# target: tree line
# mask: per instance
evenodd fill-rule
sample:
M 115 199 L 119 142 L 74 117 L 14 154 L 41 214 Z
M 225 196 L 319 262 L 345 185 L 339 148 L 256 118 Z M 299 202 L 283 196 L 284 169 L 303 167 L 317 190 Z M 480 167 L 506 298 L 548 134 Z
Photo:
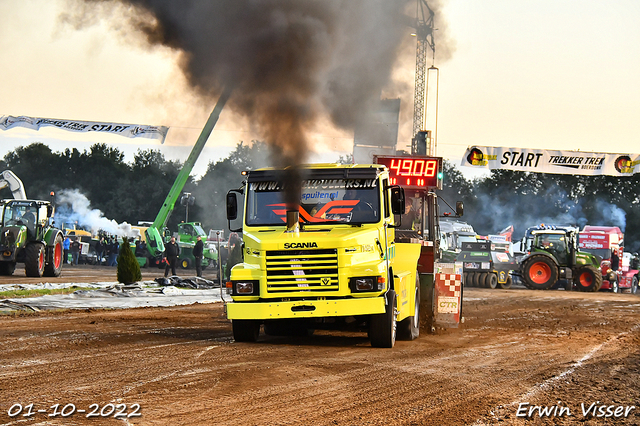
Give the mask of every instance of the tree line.
M 453 206 L 456 201 L 462 201 L 466 205 L 464 219 L 481 235 L 495 234 L 511 225 L 515 227 L 514 238 L 521 238 L 527 227 L 539 224 L 572 225 L 582 228 L 585 224 L 620 226 L 625 232 L 627 250 L 636 251 L 640 250 L 640 175 L 626 177 L 561 175 L 495 170 L 485 177 L 469 180 L 451 163 L 445 160 L 442 198 Z M 76 148 L 54 153 L 46 144 L 36 142 L 8 153 L 0 163 L 0 170 L 11 170 L 23 181 L 29 198 L 48 199 L 51 191 L 75 189 L 85 195 L 93 208 L 101 211 L 106 218 L 135 225 L 140 221 L 153 221 L 161 207 L 182 166 L 179 161 L 167 160 L 159 150 L 138 150 L 131 163 L 124 162 L 124 153 L 105 144 L 96 144 L 80 153 Z M 228 190 L 240 187 L 242 180 L 241 172 L 271 165 L 269 147 L 261 141 L 253 141 L 249 144 L 239 143 L 226 159 L 209 163 L 205 174 L 198 180 L 191 176 L 183 189 L 195 196 L 195 205 L 189 207 L 189 220 L 202 222 L 204 229 L 227 229 L 225 197 Z M 185 216 L 185 207 L 177 204 L 168 223 L 169 229 L 175 229 Z M 11 198 L 10 190 L 4 188 L 0 193 L 1 198 Z M 340 157 L 335 162 L 343 162 L 348 159 Z M 444 213 L 448 208 L 442 203 L 441 209 Z

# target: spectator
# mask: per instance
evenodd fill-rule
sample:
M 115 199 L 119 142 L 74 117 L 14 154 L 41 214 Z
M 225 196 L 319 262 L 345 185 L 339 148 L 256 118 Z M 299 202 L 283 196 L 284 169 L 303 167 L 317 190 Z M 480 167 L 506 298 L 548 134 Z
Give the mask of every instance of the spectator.
M 611 268 L 613 271 L 617 271 L 619 268 L 619 258 L 615 250 L 612 250 L 611 263 Z
M 202 267 L 203 253 L 204 245 L 200 235 L 197 235 L 197 241 L 193 249 L 193 254 L 195 261 L 196 273 L 198 277 L 202 277 Z
M 95 248 L 97 260 L 98 265 L 102 265 L 102 258 L 104 250 L 104 241 L 102 237 L 100 237 L 97 243 Z
M 164 254 L 166 261 L 164 277 L 167 277 L 170 268 L 172 272 L 172 275 L 176 275 L 176 266 L 178 257 L 180 253 L 180 249 L 176 242 L 175 237 L 171 237 L 170 242 L 165 245 L 165 250 Z
M 69 264 L 69 253 L 71 242 L 69 236 L 66 236 L 63 242 L 63 248 L 64 252 L 63 259 L 65 264 Z
M 110 252 L 109 257 L 108 266 L 117 266 L 117 258 L 119 251 L 119 245 L 117 239 L 118 238 L 114 236 L 110 245 Z
M 77 236 L 72 243 L 70 247 L 72 258 L 72 262 L 74 265 L 78 265 L 79 256 L 81 247 L 80 241 L 79 240 Z
M 407 197 L 405 200 L 405 212 L 401 219 L 401 229 L 414 230 L 414 226 L 417 220 L 419 219 L 418 212 L 414 209 L 412 199 Z

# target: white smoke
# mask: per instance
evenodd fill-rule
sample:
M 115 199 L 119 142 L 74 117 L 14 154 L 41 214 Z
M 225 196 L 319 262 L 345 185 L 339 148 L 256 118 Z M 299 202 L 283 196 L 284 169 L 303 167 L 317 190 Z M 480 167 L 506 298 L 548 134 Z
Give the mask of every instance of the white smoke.
M 77 223 L 78 226 L 89 228 L 94 236 L 99 231 L 103 231 L 108 234 L 126 237 L 136 237 L 140 235 L 138 229 L 133 229 L 129 223 L 125 222 L 119 223 L 114 220 L 106 218 L 100 210 L 91 208 L 90 203 L 86 196 L 81 193 L 76 189 L 66 189 L 59 192 L 57 199 L 56 223 L 60 225 L 63 223 Z
M 596 204 L 599 213 L 604 226 L 618 226 L 624 233 L 626 226 L 626 213 L 619 207 L 601 200 L 599 200 Z

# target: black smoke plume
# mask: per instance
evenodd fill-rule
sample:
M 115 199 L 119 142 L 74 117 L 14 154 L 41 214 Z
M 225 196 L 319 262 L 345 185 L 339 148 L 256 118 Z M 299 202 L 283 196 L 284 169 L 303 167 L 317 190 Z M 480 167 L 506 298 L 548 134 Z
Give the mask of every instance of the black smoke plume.
M 106 20 L 125 35 L 140 34 L 150 46 L 163 45 L 181 52 L 181 67 L 191 86 L 201 95 L 215 99 L 223 86 L 232 86 L 234 91 L 228 106 L 248 118 L 261 132 L 272 149 L 274 166 L 295 165 L 305 161 L 309 148 L 305 133 L 317 120 L 321 114 L 327 114 L 336 125 L 344 129 L 353 129 L 380 97 L 381 90 L 390 83 L 392 70 L 403 37 L 410 33 L 405 13 L 414 14 L 415 0 L 218 0 L 205 1 L 184 0 L 70 0 L 71 10 L 62 18 L 78 27 Z

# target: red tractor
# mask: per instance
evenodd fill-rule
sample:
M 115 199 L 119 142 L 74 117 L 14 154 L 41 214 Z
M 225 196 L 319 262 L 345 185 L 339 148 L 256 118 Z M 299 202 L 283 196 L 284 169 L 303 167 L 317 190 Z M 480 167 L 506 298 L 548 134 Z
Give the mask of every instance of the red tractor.
M 601 259 L 601 268 L 603 279 L 601 290 L 609 290 L 616 293 L 622 292 L 625 289 L 629 289 L 633 293 L 637 293 L 639 273 L 637 269 L 632 268 L 631 259 L 630 254 L 624 252 L 624 234 L 619 227 L 611 226 L 592 226 L 586 225 L 579 235 L 579 244 L 580 250 L 589 252 L 597 256 Z

